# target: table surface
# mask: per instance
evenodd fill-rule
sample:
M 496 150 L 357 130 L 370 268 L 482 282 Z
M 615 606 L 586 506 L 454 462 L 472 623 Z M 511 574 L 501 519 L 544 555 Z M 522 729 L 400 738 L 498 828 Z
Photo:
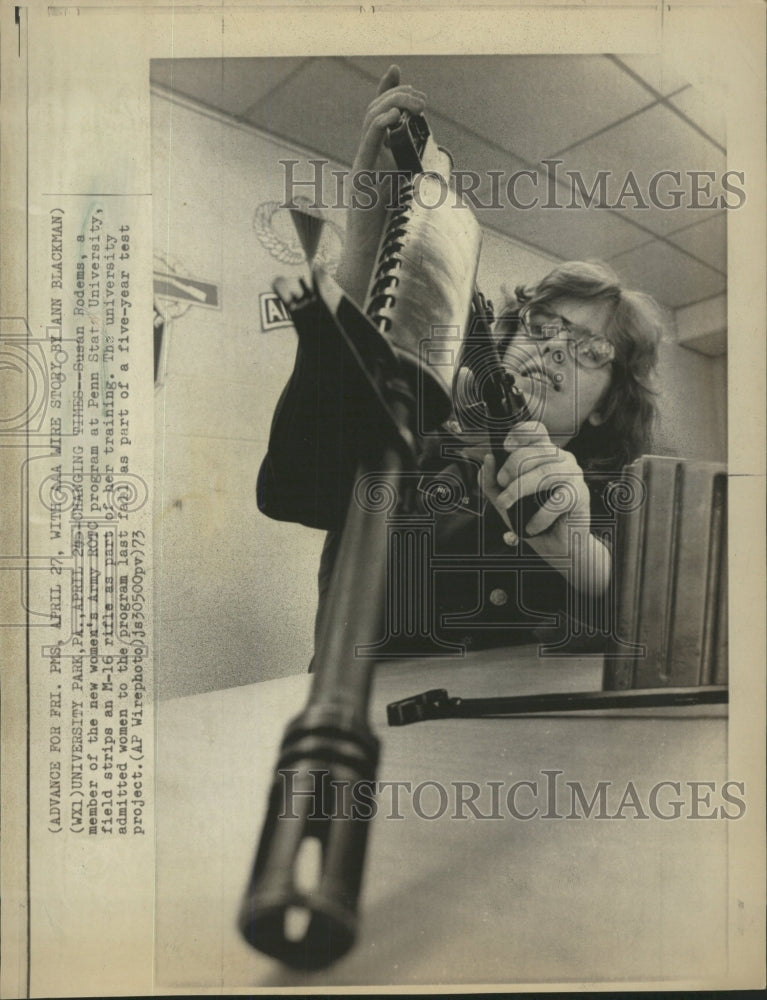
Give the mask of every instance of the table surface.
M 425 820 L 406 795 L 402 821 L 388 817 L 390 798 L 384 798 L 371 830 L 360 907 L 360 933 L 355 948 L 329 969 L 310 974 L 291 970 L 253 950 L 240 936 L 235 921 L 257 846 L 278 747 L 286 723 L 305 705 L 311 678 L 301 675 L 162 702 L 158 706 L 157 784 L 156 985 L 167 990 L 450 984 L 526 984 L 691 981 L 705 984 L 725 974 L 727 965 L 727 819 L 690 819 L 695 810 L 690 782 L 714 782 L 716 789 L 696 810 L 706 816 L 724 804 L 718 791 L 726 780 L 726 714 L 723 708 L 613 711 L 494 719 L 450 719 L 388 729 L 385 704 L 438 686 L 463 697 L 600 689 L 600 658 L 540 658 L 533 646 L 473 653 L 465 658 L 391 662 L 377 666 L 370 720 L 382 741 L 380 781 L 439 782 L 472 781 L 480 785 L 479 811 L 492 814 L 489 781 L 501 782 L 501 819 L 452 818 L 453 802 L 439 819 Z M 590 798 L 605 780 L 609 819 L 572 818 L 572 782 Z M 648 804 L 653 787 L 662 781 L 679 782 L 681 794 L 664 785 L 656 809 L 670 814 L 672 799 L 683 801 L 680 819 L 661 820 Z M 503 804 L 509 787 L 520 780 L 537 783 L 537 793 L 521 785 L 516 802 L 520 812 L 539 809 L 534 819 L 515 819 Z M 424 788 L 420 813 L 438 812 L 438 799 Z M 556 817 L 547 818 L 547 789 L 557 780 Z M 635 788 L 639 810 L 625 803 Z

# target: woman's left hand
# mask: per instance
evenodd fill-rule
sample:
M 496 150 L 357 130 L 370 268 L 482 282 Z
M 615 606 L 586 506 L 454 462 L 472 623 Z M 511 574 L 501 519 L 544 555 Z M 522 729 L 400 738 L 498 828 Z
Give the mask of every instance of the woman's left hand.
M 539 422 L 528 421 L 516 425 L 507 436 L 503 445 L 510 455 L 497 471 L 492 455 L 486 455 L 480 475 L 480 484 L 483 491 L 499 512 L 509 528 L 504 537 L 508 544 L 515 545 L 518 541 L 506 511 L 524 497 L 535 495 L 540 488 L 550 495 L 525 524 L 525 541 L 543 558 L 569 555 L 573 531 L 590 532 L 590 495 L 581 470 L 573 455 L 553 444 L 544 426 Z

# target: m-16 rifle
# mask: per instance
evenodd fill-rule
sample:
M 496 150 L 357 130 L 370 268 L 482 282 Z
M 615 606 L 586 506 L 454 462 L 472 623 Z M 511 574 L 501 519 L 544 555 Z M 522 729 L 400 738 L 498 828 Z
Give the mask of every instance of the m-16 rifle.
M 414 498 L 403 474 L 418 468 L 420 434 L 437 429 L 454 408 L 462 419 L 485 422 L 499 462 L 503 451 L 493 434 L 527 412 L 510 373 L 504 371 L 492 340 L 487 304 L 474 287 L 482 235 L 472 210 L 456 198 L 415 197 L 417 184 L 423 195 L 451 191 L 449 154 L 435 145 L 424 117 L 405 114 L 388 139 L 401 172 L 400 203 L 389 212 L 363 310 L 350 300 L 328 273 L 315 266 L 311 284 L 278 281 L 275 285 L 308 352 L 329 351 L 346 374 L 341 389 L 356 396 L 350 407 L 367 431 L 352 437 L 339 427 L 338 440 L 354 441 L 355 480 L 331 581 L 325 618 L 316 644 L 312 685 L 305 709 L 289 723 L 283 737 L 254 869 L 240 912 L 239 927 L 251 945 L 295 968 L 325 967 L 346 952 L 354 942 L 369 821 L 344 809 L 343 797 L 357 783 L 375 780 L 379 743 L 367 720 L 374 659 L 359 652 L 380 638 L 387 583 L 387 509 L 407 515 Z M 453 380 L 428 360 L 436 329 L 469 330 Z M 311 852 L 314 860 L 309 882 L 297 874 Z M 291 811 L 284 807 L 287 784 L 291 787 Z M 322 406 L 322 385 L 318 386 L 317 405 Z

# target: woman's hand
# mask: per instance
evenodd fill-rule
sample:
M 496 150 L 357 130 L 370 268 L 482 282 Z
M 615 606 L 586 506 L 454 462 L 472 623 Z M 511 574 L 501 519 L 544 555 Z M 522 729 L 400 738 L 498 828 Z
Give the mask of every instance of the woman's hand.
M 499 511 L 511 530 L 512 526 L 507 514 L 509 508 L 526 496 L 534 496 L 540 489 L 552 494 L 525 525 L 526 540 L 545 535 L 556 529 L 556 535 L 566 538 L 566 525 L 558 523 L 566 519 L 588 527 L 590 520 L 590 497 L 581 470 L 572 454 L 561 449 L 552 443 L 545 427 L 541 422 L 528 421 L 517 424 L 507 435 L 503 445 L 510 455 L 496 472 L 494 459 L 488 454 L 483 464 L 481 485 L 487 496 Z
M 359 144 L 351 172 L 352 181 L 346 194 L 348 208 L 344 251 L 336 276 L 339 283 L 358 305 L 362 306 L 374 264 L 392 190 L 396 193 L 396 187 L 362 178 L 363 186 L 358 190 L 354 187 L 353 178 L 364 172 L 374 173 L 397 170 L 394 158 L 384 143 L 388 128 L 397 124 L 403 110 L 419 115 L 425 108 L 425 95 L 411 86 L 400 84 L 400 68 L 392 64 L 381 79 L 376 96 L 368 107 L 364 120 Z M 372 186 L 375 190 L 374 203 L 369 207 L 362 207 L 374 199 L 368 192 Z
M 480 474 L 480 486 L 501 515 L 509 529 L 503 536 L 508 545 L 517 546 L 518 539 L 509 519 L 508 510 L 522 498 L 535 495 L 539 489 L 549 494 L 547 499 L 525 524 L 525 540 L 532 549 L 562 572 L 561 558 L 568 557 L 564 570 L 573 586 L 590 593 L 601 593 L 608 583 L 610 574 L 610 553 L 590 532 L 590 495 L 581 470 L 572 454 L 553 445 L 543 424 L 531 421 L 518 424 L 508 434 L 504 444 L 509 456 L 497 473 L 492 455 L 486 455 Z

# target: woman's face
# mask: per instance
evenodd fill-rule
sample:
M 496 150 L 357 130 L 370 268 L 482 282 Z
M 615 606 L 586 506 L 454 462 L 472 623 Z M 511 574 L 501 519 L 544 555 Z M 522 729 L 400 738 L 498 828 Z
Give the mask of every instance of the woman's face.
M 590 337 L 605 337 L 613 307 L 610 302 L 561 297 L 535 308 L 535 314 L 545 320 L 566 320 L 567 329 L 549 340 L 533 340 L 521 329 L 508 346 L 503 359 L 525 397 L 532 419 L 542 421 L 552 440 L 561 445 L 572 439 L 587 419 L 596 424 L 601 422 L 599 408 L 604 398 L 612 377 L 611 363 L 599 368 L 587 368 L 576 362 L 571 343 Z

